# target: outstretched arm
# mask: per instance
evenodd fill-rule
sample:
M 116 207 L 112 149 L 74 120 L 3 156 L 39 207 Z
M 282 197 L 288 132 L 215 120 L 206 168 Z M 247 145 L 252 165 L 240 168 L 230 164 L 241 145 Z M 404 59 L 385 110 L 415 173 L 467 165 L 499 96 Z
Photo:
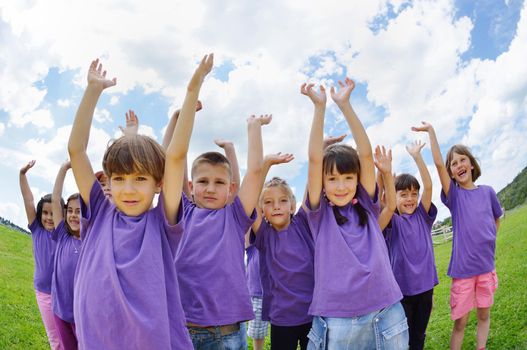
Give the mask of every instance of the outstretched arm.
M 309 140 L 308 155 L 309 160 L 307 192 L 309 197 L 310 207 L 314 210 L 318 209 L 320 202 L 320 196 L 323 186 L 323 159 L 324 149 L 323 136 L 324 120 L 326 104 L 326 94 L 325 89 L 321 84 L 318 92 L 313 88 L 315 84 L 308 84 L 304 83 L 301 87 L 301 94 L 308 96 L 314 104 L 314 113 Z
M 269 154 L 264 157 L 262 173 L 260 185 L 260 194 L 261 192 L 266 178 L 269 170 L 271 166 L 279 164 L 288 163 L 294 159 L 294 155 L 287 153 L 283 154 L 279 152 L 275 154 Z M 261 224 L 263 218 L 262 209 L 260 206 L 259 201 L 256 207 L 257 211 L 257 218 L 253 224 L 252 229 L 255 234 L 257 234 Z
M 422 121 L 422 126 L 418 127 L 411 127 L 412 131 L 427 132 L 429 136 L 431 149 L 434 161 L 440 180 L 445 195 L 448 195 L 450 187 L 450 177 L 447 170 L 442 157 L 438 141 L 433 127 L 430 123 Z
M 370 196 L 373 197 L 375 193 L 376 180 L 372 149 L 369 139 L 363 126 L 352 107 L 349 99 L 351 93 L 355 86 L 355 82 L 347 77 L 344 82 L 338 81 L 340 87 L 337 93 L 334 87 L 331 87 L 331 96 L 345 117 L 349 125 L 352 135 L 356 142 L 360 165 L 360 182 Z
M 272 115 L 262 115 L 258 118 L 253 115 L 247 119 L 248 127 L 248 143 L 247 166 L 247 170 L 239 190 L 239 198 L 244 208 L 245 212 L 248 216 L 252 213 L 257 204 L 260 193 L 261 187 L 263 164 L 263 151 L 261 126 L 269 124 L 272 119 Z
M 170 120 L 166 128 L 164 136 L 162 145 L 165 150 L 167 149 L 172 137 L 181 110 L 177 109 L 172 115 Z M 191 193 L 188 182 L 188 172 L 187 159 L 185 159 L 185 164 L 183 184 L 183 191 L 188 198 L 191 198 Z M 202 110 L 202 103 L 198 99 L 196 106 L 196 112 Z
M 233 142 L 227 140 L 221 139 L 217 139 L 213 141 L 221 148 L 224 149 L 225 155 L 229 162 L 231 167 L 232 179 L 232 183 L 234 186 L 231 196 L 229 199 L 229 203 L 232 202 L 238 193 L 240 185 L 240 172 L 234 145 Z
M 64 180 L 67 172 L 71 167 L 70 161 L 66 161 L 66 162 L 62 164 L 57 174 L 56 180 L 54 186 L 52 196 L 52 204 L 53 220 L 55 228 L 57 228 L 64 217 L 64 209 L 61 202 L 63 187 Z
M 385 147 L 377 146 L 375 150 L 375 165 L 381 174 L 384 186 L 385 205 L 382 209 L 377 221 L 382 231 L 388 225 L 396 208 L 396 194 L 391 164 L 392 162 L 392 157 L 391 150 L 386 151 Z
M 33 167 L 35 163 L 35 160 L 31 160 L 30 162 L 20 169 L 19 177 L 19 181 L 21 192 L 28 221 L 28 224 L 31 225 L 36 217 L 36 211 L 35 207 L 34 198 L 28 183 L 26 175 L 27 171 Z
M 182 194 L 182 189 L 186 167 L 186 159 L 193 127 L 199 93 L 203 82 L 207 74 L 212 70 L 213 62 L 213 54 L 204 56 L 189 82 L 186 95 L 170 142 L 166 150 L 166 157 L 163 194 L 165 214 L 170 225 L 176 224 L 176 221 Z
M 421 202 L 427 213 L 430 209 L 432 197 L 432 180 L 429 172 L 421 154 L 421 150 L 426 145 L 420 141 L 416 141 L 411 144 L 406 146 L 407 151 L 411 155 L 415 162 L 419 170 L 419 171 L 423 185 L 423 189 L 421 197 Z
M 85 203 L 89 203 L 89 198 L 91 187 L 96 179 L 87 154 L 87 148 L 94 111 L 98 100 L 103 90 L 109 87 L 116 85 L 116 77 L 111 80 L 106 78 L 106 71 L 102 71 L 102 67 L 98 59 L 91 62 L 87 78 L 88 84 L 76 114 L 72 128 L 68 144 L 68 149 L 71 165 L 80 194 Z
M 123 134 L 123 136 L 130 136 L 137 135 L 138 133 L 138 128 L 139 124 L 138 117 L 133 110 L 130 109 L 129 111 L 125 113 L 126 122 L 126 126 L 125 127 L 119 126 L 119 128 Z

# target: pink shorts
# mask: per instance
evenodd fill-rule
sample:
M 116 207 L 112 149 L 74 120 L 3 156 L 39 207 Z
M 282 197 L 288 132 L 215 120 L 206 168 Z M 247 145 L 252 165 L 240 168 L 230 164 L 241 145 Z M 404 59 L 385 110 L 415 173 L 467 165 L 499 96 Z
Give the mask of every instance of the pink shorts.
M 498 280 L 496 272 L 494 271 L 467 278 L 453 278 L 452 282 L 450 299 L 451 311 L 451 317 L 453 321 L 464 316 L 474 308 L 487 308 L 493 305 L 495 291 L 498 285 Z

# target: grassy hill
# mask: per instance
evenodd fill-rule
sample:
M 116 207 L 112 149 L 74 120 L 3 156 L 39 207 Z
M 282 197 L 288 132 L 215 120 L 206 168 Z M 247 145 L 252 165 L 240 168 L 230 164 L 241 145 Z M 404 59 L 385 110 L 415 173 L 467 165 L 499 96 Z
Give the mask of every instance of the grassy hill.
M 525 203 L 527 198 L 527 166 L 514 178 L 512 182 L 502 189 L 498 194 L 499 199 L 502 206 L 507 210 L 511 209 L 517 206 Z
M 503 220 L 498 234 L 496 262 L 499 279 L 499 286 L 495 296 L 495 304 L 491 312 L 491 329 L 487 348 L 504 350 L 513 349 L 527 349 L 527 205 L 508 212 Z M 0 227 L 0 349 L 49 349 L 37 306 L 32 285 L 33 263 L 30 237 L 2 226 Z M 435 251 L 440 283 L 435 289 L 434 300 L 434 309 L 428 330 L 426 349 L 448 349 L 450 334 L 453 323 L 450 319 L 449 297 L 450 279 L 446 275 L 451 249 L 451 243 L 435 246 Z M 465 334 L 464 349 L 475 349 L 475 318 L 473 314 Z

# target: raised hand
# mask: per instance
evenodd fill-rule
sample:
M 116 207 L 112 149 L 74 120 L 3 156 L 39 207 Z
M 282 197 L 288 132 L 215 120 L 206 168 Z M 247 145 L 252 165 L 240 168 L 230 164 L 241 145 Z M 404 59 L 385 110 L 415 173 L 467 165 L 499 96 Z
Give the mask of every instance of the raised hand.
M 264 114 L 266 115 L 261 115 L 258 117 L 254 116 L 256 115 L 251 115 L 247 120 L 248 123 L 258 122 L 261 126 L 269 124 L 272 120 L 272 114 Z
M 214 141 L 217 146 L 224 149 L 225 147 L 232 146 L 233 144 L 233 142 L 225 139 L 215 139 Z
M 267 154 L 264 158 L 264 163 L 270 165 L 275 165 L 280 164 L 287 163 L 293 160 L 294 158 L 293 154 L 287 153 L 283 153 L 283 154 L 280 152 L 272 154 Z
M 336 91 L 334 86 L 331 87 L 330 91 L 331 97 L 336 104 L 340 105 L 349 101 L 350 96 L 355 86 L 355 84 L 353 80 L 347 77 L 346 77 L 344 82 L 340 81 L 341 80 L 338 81 L 339 87 L 338 91 Z
M 410 155 L 414 158 L 418 156 L 425 145 L 426 144 L 419 140 L 418 140 L 408 145 L 406 145 L 406 149 Z
M 202 59 L 199 65 L 191 79 L 188 86 L 188 90 L 193 90 L 199 87 L 202 83 L 207 74 L 211 72 L 213 65 L 213 60 L 214 56 L 212 52 L 211 54 L 205 55 Z M 196 110 L 198 110 L 197 107 L 196 105 Z
M 384 146 L 378 146 L 375 148 L 374 159 L 374 163 L 377 168 L 381 173 L 385 174 L 389 174 L 391 173 L 392 165 L 392 154 L 391 150 L 386 150 Z
M 314 87 L 315 84 L 311 83 L 310 84 L 302 83 L 300 91 L 302 95 L 308 96 L 315 105 L 323 105 L 325 106 L 327 100 L 326 93 L 324 86 L 320 85 L 318 93 Z
M 337 143 L 341 142 L 347 135 L 348 134 L 343 134 L 339 136 L 337 136 L 335 137 L 330 135 L 330 136 L 325 137 L 323 141 L 323 145 L 324 149 L 325 149 L 331 145 Z
M 25 175 L 29 169 L 33 167 L 35 164 L 36 160 L 32 160 L 29 162 L 24 166 L 20 169 L 20 173 L 23 175 Z
M 413 131 L 420 132 L 428 132 L 433 129 L 433 126 L 429 123 L 425 121 L 422 121 L 421 124 L 423 125 L 415 127 L 411 127 L 412 132 Z
M 101 62 L 99 64 L 99 59 L 95 59 L 97 60 L 92 61 L 89 69 L 87 79 L 89 85 L 96 85 L 103 89 L 116 85 L 116 78 L 110 79 L 112 80 L 106 78 L 106 70 L 103 71 Z
M 126 127 L 119 126 L 119 128 L 125 136 L 130 136 L 139 134 L 138 133 L 138 128 L 139 124 L 137 116 L 133 110 L 129 110 L 125 115 L 126 119 Z

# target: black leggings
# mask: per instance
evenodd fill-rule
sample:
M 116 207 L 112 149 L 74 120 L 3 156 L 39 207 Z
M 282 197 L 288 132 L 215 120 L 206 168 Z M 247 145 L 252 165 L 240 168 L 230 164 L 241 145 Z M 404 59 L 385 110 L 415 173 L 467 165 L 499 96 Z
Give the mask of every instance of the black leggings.
M 433 289 L 413 296 L 404 296 L 401 302 L 407 318 L 409 329 L 409 346 L 410 350 L 420 350 L 424 348 L 426 334 L 426 330 L 432 310 L 433 298 Z
M 311 328 L 312 323 L 310 322 L 305 324 L 297 326 L 278 326 L 271 324 L 271 350 L 296 350 L 299 343 L 301 350 L 307 349 L 308 340 L 307 336 Z

